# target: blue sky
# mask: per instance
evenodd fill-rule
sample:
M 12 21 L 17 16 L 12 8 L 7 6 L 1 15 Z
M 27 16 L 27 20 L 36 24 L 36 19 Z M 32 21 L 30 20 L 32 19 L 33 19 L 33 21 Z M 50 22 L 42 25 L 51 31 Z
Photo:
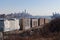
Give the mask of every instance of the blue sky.
M 27 11 L 27 12 L 33 15 L 48 15 L 46 16 L 51 15 L 52 15 L 52 12 L 60 12 L 60 0 L 0 0 L 0 14 L 5 14 L 3 13 L 8 14 L 12 12 L 13 13 L 18 12 L 22 12 L 25 8 Z

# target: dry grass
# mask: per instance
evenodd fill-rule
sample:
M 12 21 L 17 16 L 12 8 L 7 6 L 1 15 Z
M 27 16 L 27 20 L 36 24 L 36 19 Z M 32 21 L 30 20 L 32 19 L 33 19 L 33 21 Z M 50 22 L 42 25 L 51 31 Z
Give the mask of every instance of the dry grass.
M 45 33 L 44 35 L 36 32 L 35 34 L 34 32 L 34 34 L 30 36 L 26 36 L 22 37 L 19 35 L 11 35 L 6 39 L 4 40 L 60 40 L 60 32 L 58 33 L 51 33 L 47 35 Z

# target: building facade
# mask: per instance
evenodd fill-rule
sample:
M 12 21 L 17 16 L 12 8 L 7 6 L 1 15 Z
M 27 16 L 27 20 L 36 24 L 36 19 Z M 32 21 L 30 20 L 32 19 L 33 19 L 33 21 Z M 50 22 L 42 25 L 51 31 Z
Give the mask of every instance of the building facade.
M 28 18 L 24 18 L 20 19 L 19 23 L 21 28 L 19 29 L 24 30 L 30 29 L 30 19 Z
M 45 24 L 50 22 L 52 20 L 48 19 L 45 19 Z
M 12 19 L 14 20 L 10 19 L 3 19 L 1 20 L 0 21 L 0 31 L 2 31 L 6 32 L 7 31 L 11 31 L 15 30 L 20 29 L 19 22 L 19 20 L 17 19 Z M 1 30 L 1 29 L 2 29 L 3 30 Z
M 38 22 L 40 23 L 38 25 L 40 26 L 45 24 L 45 18 L 39 18 Z
M 32 18 L 31 21 L 31 27 L 38 27 L 38 19 L 34 18 Z

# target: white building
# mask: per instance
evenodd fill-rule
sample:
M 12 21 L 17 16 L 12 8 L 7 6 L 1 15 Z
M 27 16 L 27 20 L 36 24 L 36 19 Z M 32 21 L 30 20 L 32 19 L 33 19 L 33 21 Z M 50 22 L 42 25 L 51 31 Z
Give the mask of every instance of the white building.
M 20 29 L 19 22 L 19 20 L 17 19 L 0 19 L 0 31 L 5 31 L 3 32 L 7 31 L 11 31 Z

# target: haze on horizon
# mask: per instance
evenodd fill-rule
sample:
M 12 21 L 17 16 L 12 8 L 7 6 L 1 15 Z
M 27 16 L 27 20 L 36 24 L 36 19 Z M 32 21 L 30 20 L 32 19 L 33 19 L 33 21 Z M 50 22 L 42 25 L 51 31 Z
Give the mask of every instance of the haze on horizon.
M 32 14 L 33 15 L 48 15 L 46 16 L 51 15 L 52 15 L 52 12 L 60 12 L 60 0 L 0 0 L 0 14 L 4 14 L 15 13 L 21 12 L 25 10 L 26 9 L 28 13 Z

